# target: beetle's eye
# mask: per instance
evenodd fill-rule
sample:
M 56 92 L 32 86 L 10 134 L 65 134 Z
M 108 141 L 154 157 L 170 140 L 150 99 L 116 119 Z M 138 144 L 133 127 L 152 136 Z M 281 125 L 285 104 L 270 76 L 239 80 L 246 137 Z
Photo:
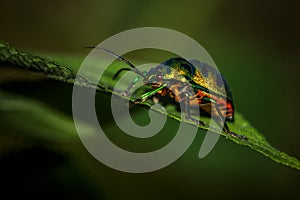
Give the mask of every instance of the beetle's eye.
M 156 76 L 156 79 L 159 83 L 162 79 L 162 73 L 160 72 L 158 72 Z

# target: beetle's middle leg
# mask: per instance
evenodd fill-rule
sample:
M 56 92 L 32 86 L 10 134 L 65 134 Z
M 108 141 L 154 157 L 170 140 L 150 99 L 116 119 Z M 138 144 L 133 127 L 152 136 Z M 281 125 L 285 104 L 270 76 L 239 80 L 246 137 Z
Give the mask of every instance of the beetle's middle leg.
M 191 112 L 191 101 L 195 99 L 192 96 L 192 99 L 188 93 L 184 93 L 185 98 L 184 102 L 185 106 L 185 111 L 186 117 L 185 115 L 186 119 L 187 119 L 197 124 L 198 125 L 206 126 L 205 125 L 205 123 L 199 120 L 199 117 L 201 116 L 198 116 L 198 119 L 193 118 Z M 200 115 L 200 113 L 198 114 Z

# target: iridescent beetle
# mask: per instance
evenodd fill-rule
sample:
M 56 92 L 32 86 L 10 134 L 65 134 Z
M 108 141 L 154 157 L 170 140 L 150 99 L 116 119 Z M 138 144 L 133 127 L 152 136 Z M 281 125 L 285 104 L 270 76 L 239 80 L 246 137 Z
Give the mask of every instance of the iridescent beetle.
M 149 85 L 153 88 L 134 101 L 134 104 L 138 104 L 155 95 L 158 96 L 163 96 L 168 95 L 172 98 L 174 98 L 176 102 L 184 101 L 187 106 L 186 110 L 187 118 L 192 121 L 204 125 L 204 123 L 191 117 L 189 106 L 199 106 L 201 110 L 208 114 L 216 120 L 222 128 L 225 133 L 244 140 L 248 140 L 246 136 L 241 135 L 231 132 L 227 124 L 224 120 L 234 122 L 234 108 L 232 95 L 228 84 L 224 77 L 214 68 L 206 64 L 196 60 L 187 61 L 186 59 L 178 57 L 167 60 L 163 62 L 159 65 L 151 69 L 147 72 L 143 72 L 138 69 L 130 62 L 121 56 L 107 49 L 96 47 L 86 47 L 89 48 L 94 48 L 103 50 L 111 54 L 122 61 L 127 64 L 130 68 L 122 68 L 114 75 L 113 79 L 116 79 L 122 71 L 127 71 L 131 70 L 138 75 L 123 93 L 126 96 L 142 76 L 145 85 Z M 174 73 L 170 68 L 177 70 L 178 73 Z M 192 88 L 193 91 L 190 91 L 186 88 Z

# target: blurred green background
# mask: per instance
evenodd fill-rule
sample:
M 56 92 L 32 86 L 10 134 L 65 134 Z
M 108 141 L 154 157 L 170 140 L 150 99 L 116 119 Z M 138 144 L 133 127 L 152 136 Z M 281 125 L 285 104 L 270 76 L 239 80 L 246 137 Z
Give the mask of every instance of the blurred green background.
M 209 53 L 230 84 L 234 97 L 236 107 L 267 139 L 273 146 L 293 156 L 300 158 L 299 110 L 299 82 L 300 24 L 299 15 L 300 3 L 296 1 L 277 2 L 269 0 L 261 1 L 257 0 L 247 1 L 230 0 L 182 1 L 114 1 L 53 1 L 43 2 L 35 0 L 20 1 L 4 1 L 0 2 L 0 39 L 8 42 L 17 47 L 35 52 L 43 52 L 47 54 L 72 55 L 86 55 L 87 51 L 83 46 L 97 44 L 115 34 L 128 29 L 147 26 L 165 27 L 179 31 L 190 36 L 200 43 Z M 1 123 L 0 162 L 1 183 L 0 190 L 2 194 L 13 195 L 19 194 L 33 196 L 43 195 L 76 198 L 81 197 L 107 199 L 163 199 L 204 198 L 215 197 L 235 199 L 249 199 L 261 197 L 267 199 L 291 198 L 299 196 L 300 172 L 279 164 L 248 148 L 240 146 L 222 138 L 210 154 L 199 161 L 197 154 L 204 135 L 199 134 L 190 149 L 176 162 L 162 170 L 145 174 L 129 174 L 113 170 L 101 164 L 86 151 L 77 137 L 50 139 L 32 134 L 26 134 L 23 128 L 18 129 L 18 121 L 11 116 L 10 124 Z M 71 114 L 71 100 L 72 86 L 41 78 L 28 78 L 8 79 L 12 75 L 4 69 L 1 73 L 0 90 L 24 96 L 48 106 L 55 111 L 64 113 L 68 118 Z M 51 127 L 43 126 L 37 130 L 29 125 L 28 130 L 36 131 L 46 135 Z M 109 97 L 99 94 L 97 98 L 104 105 L 109 104 Z M 13 74 L 25 77 L 24 72 L 18 71 Z M 143 111 L 137 111 L 136 116 L 143 116 Z M 55 136 L 66 134 L 57 131 Z M 107 127 L 114 127 L 108 120 Z M 3 79 L 11 81 L 4 83 Z

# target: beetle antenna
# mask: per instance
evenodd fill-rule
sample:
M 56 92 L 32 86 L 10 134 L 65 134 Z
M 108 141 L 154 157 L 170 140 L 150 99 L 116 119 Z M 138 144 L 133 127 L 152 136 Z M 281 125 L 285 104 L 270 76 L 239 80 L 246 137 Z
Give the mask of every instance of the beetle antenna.
M 137 69 L 133 64 L 123 57 L 119 55 L 108 49 L 100 47 L 94 46 L 87 46 L 84 48 L 93 48 L 105 51 L 114 56 L 125 63 L 126 64 L 132 68 L 134 72 L 141 76 L 145 78 L 145 77 L 144 73 Z M 124 70 L 121 70 L 123 69 L 119 70 L 117 74 L 118 74 L 122 71 Z
M 129 71 L 132 69 L 130 68 L 121 68 L 121 69 L 117 71 L 115 75 L 114 75 L 112 79 L 115 80 L 119 75 L 122 71 Z

